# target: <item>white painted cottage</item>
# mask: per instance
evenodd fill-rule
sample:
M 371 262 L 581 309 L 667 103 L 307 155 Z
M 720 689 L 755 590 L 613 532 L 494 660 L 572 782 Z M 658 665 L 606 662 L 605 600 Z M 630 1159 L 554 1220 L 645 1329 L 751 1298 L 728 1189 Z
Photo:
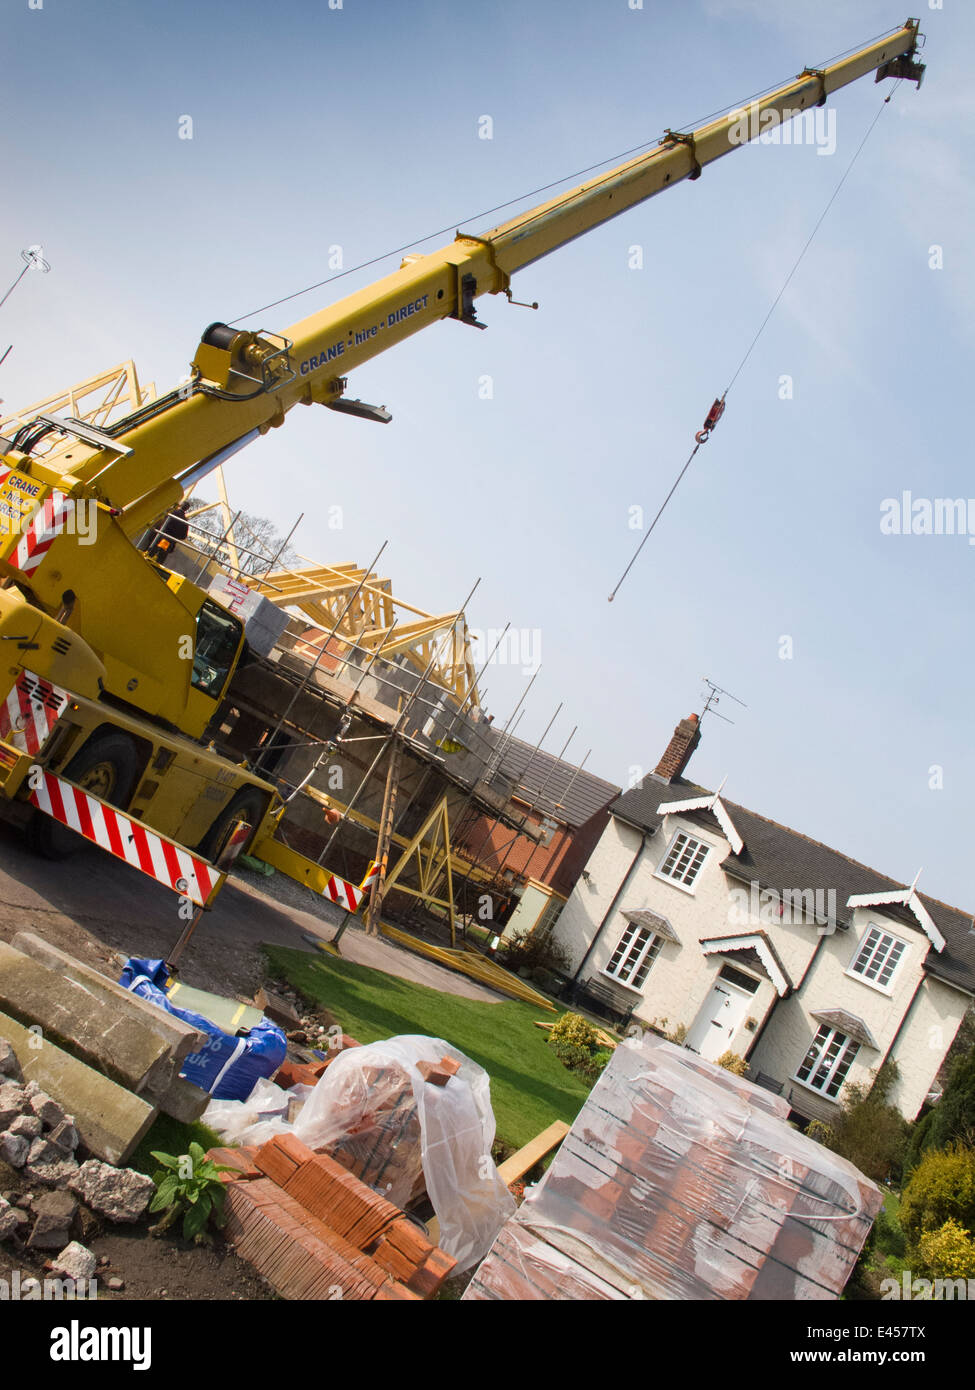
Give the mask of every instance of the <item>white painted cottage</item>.
M 912 1120 L 922 1105 L 975 991 L 975 937 L 972 916 L 900 885 L 835 850 L 684 779 L 682 775 L 700 737 L 699 720 L 693 715 L 681 721 L 656 771 L 611 804 L 609 822 L 552 932 L 570 958 L 576 994 L 669 1032 L 686 1027 L 685 1045 L 712 1061 L 729 1050 L 747 1059 L 751 1078 L 787 1097 L 797 1119 L 828 1118 L 835 1114 L 846 1082 L 865 1082 L 887 1058 L 897 1062 L 900 1077 L 890 1099 Z

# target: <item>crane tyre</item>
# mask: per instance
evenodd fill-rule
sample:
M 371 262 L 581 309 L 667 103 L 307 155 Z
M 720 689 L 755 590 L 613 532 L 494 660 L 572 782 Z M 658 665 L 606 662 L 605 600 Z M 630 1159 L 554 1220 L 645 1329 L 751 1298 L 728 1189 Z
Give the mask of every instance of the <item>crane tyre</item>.
M 217 816 L 196 848 L 196 853 L 210 862 L 216 862 L 226 845 L 234 822 L 240 820 L 247 821 L 255 831 L 263 817 L 267 806 L 267 794 L 256 787 L 245 787 L 236 793 L 223 811 Z
M 92 737 L 70 761 L 63 772 L 64 778 L 111 805 L 120 809 L 127 807 L 136 788 L 140 771 L 138 755 L 130 739 L 122 733 L 106 733 Z M 40 811 L 36 811 L 27 826 L 28 843 L 35 853 L 52 860 L 66 859 L 79 851 L 87 844 L 84 837 Z

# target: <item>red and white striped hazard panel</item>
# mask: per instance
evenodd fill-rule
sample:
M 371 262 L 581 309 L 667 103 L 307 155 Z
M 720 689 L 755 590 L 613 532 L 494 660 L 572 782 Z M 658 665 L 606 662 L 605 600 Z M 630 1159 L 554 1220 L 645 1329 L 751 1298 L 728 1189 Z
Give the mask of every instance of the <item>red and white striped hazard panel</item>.
M 364 890 L 339 876 L 332 874 L 328 880 L 322 892 L 322 896 L 326 896 L 333 902 L 351 912 L 356 912 L 365 895 Z
M 69 701 L 69 693 L 25 669 L 20 675 L 0 708 L 0 738 L 22 751 L 32 755 L 37 754 L 43 746 Z
M 9 562 L 25 575 L 31 575 L 40 565 L 57 536 L 63 531 L 65 522 L 73 507 L 72 500 L 59 490 L 53 490 L 45 499 L 42 505 L 26 527 L 16 549 Z
M 205 906 L 220 886 L 224 876 L 212 864 L 69 782 L 45 771 L 40 785 L 30 793 L 29 799 L 34 806 L 105 850 L 201 907 Z
M 369 866 L 360 886 L 360 890 L 363 894 L 368 893 L 379 876 L 382 865 L 386 861 L 371 861 Z

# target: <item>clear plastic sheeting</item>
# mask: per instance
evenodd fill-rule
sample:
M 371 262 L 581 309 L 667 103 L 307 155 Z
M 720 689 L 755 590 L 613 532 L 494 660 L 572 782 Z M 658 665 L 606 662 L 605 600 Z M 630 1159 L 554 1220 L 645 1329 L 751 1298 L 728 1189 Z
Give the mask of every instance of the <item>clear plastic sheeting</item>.
M 619 1046 L 544 1177 L 503 1230 L 463 1296 L 467 1299 L 554 1299 L 788 1300 L 837 1298 L 842 1291 L 882 1202 L 880 1191 L 853 1166 L 787 1124 L 788 1103 L 762 1089 L 660 1039 L 649 1037 Z
M 202 1119 L 230 1142 L 252 1144 L 264 1142 L 275 1134 L 293 1133 L 312 1149 L 327 1152 L 393 1203 L 405 1208 L 425 1190 L 439 1220 L 439 1248 L 456 1259 L 458 1274 L 484 1257 L 515 1205 L 490 1156 L 496 1131 L 487 1072 L 443 1040 L 410 1034 L 347 1050 L 336 1056 L 314 1088 L 293 1088 L 289 1092 L 262 1080 L 246 1102 L 211 1103 Z M 459 1070 L 443 1087 L 426 1082 L 416 1067 L 421 1061 L 437 1064 L 444 1056 L 458 1062 Z M 286 1119 L 288 1102 L 301 1089 L 305 1101 L 293 1124 Z

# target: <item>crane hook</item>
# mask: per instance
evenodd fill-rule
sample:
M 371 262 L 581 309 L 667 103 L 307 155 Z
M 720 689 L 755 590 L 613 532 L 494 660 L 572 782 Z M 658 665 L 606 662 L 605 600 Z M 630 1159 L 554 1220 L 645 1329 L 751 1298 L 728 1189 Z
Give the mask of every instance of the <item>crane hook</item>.
M 725 401 L 722 397 L 715 399 L 706 417 L 702 429 L 695 434 L 695 440 L 699 446 L 708 440 L 710 434 L 717 424 L 725 410 Z

